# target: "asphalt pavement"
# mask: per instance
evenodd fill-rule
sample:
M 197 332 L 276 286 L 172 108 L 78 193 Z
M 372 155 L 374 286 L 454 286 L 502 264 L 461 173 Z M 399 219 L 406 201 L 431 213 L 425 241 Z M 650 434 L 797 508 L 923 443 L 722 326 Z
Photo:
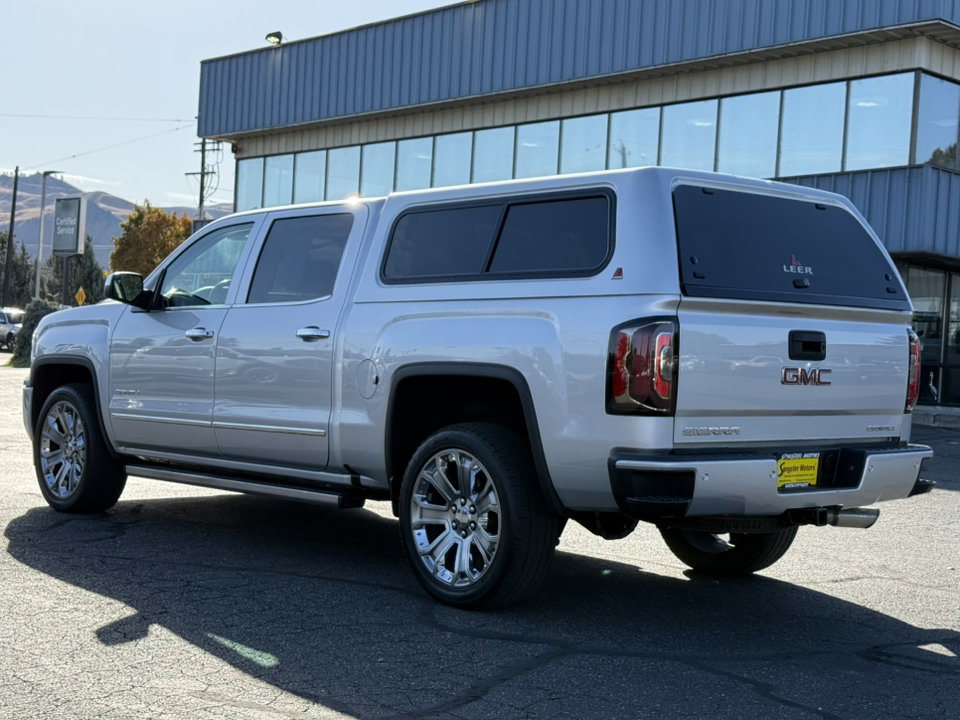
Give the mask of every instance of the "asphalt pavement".
M 884 504 L 874 529 L 804 528 L 783 561 L 753 578 L 717 581 L 688 572 L 666 549 L 655 529 L 643 525 L 625 541 L 607 542 L 569 524 L 546 582 L 530 603 L 490 613 L 463 612 L 438 605 L 423 594 L 402 556 L 396 522 L 383 502 L 344 512 L 131 478 L 119 504 L 106 515 L 83 517 L 56 514 L 41 500 L 20 415 L 20 388 L 26 371 L 0 367 L 0 718 L 214 719 L 363 718 L 960 718 L 960 431 L 917 427 L 914 440 L 934 445 L 937 455 L 922 473 L 940 484 L 930 495 Z

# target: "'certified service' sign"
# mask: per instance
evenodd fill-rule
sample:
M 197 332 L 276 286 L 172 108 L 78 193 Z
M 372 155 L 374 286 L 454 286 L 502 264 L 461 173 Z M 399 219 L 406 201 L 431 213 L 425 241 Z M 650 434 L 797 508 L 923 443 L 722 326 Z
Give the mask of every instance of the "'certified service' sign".
M 64 198 L 56 200 L 53 240 L 53 254 L 59 256 L 69 256 L 82 254 L 84 249 L 86 204 L 83 198 Z

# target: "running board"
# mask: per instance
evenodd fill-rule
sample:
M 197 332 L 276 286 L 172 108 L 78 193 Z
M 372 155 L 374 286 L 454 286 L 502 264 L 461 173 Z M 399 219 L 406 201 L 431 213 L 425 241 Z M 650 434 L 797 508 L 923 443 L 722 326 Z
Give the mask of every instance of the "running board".
M 254 481 L 242 480 L 217 475 L 139 465 L 126 465 L 126 474 L 145 478 L 250 494 L 342 508 L 358 508 L 364 506 L 364 498 L 354 495 L 346 495 L 332 491 L 307 488 L 283 486 Z

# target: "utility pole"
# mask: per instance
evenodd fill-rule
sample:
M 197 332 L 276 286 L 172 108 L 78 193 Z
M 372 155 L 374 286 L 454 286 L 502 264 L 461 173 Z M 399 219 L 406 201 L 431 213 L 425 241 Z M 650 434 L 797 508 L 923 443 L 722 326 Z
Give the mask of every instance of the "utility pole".
M 199 176 L 199 195 L 198 212 L 193 226 L 194 232 L 204 225 L 204 209 L 208 188 L 207 178 L 212 174 L 211 170 L 207 166 L 206 158 L 207 152 L 207 138 L 202 138 L 200 142 L 198 151 L 201 156 L 201 172 L 184 173 L 188 176 Z
M 12 268 L 14 224 L 15 218 L 19 171 L 19 166 L 15 168 L 8 237 L 7 242 L 2 294 L 2 298 L 0 298 L 0 305 L 6 302 L 9 296 L 10 276 Z

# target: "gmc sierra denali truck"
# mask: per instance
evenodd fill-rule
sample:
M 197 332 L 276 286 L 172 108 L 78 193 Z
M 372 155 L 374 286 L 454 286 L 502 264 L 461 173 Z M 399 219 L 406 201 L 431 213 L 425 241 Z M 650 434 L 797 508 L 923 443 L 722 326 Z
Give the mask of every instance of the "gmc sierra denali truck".
M 865 506 L 927 491 L 919 466 L 932 450 L 908 443 L 919 380 L 919 341 L 910 328 L 912 304 L 886 251 L 848 199 L 816 190 L 707 173 L 650 168 L 392 194 L 386 198 L 277 208 L 232 215 L 202 228 L 147 277 L 117 272 L 107 279 L 108 301 L 47 315 L 33 335 L 32 364 L 22 406 L 42 493 L 51 507 L 64 512 L 100 512 L 117 502 L 128 475 L 344 507 L 358 507 L 367 499 L 392 500 L 406 554 L 423 588 L 444 603 L 469 607 L 504 605 L 530 594 L 544 574 L 566 520 L 573 519 L 604 538 L 623 538 L 642 520 L 656 525 L 675 556 L 699 572 L 730 575 L 753 573 L 780 559 L 802 525 L 870 527 L 879 511 Z

